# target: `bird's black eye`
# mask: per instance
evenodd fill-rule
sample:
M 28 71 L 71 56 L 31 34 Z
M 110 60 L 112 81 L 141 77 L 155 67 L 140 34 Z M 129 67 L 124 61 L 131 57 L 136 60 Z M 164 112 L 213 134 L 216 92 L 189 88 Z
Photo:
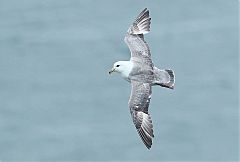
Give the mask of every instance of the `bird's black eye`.
M 116 67 L 119 67 L 121 65 L 116 65 Z

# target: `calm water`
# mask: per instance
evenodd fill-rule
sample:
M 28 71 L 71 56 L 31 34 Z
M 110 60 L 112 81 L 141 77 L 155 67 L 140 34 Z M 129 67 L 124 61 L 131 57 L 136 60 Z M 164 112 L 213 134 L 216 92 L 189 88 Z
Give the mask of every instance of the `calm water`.
M 130 0 L 114 1 L 108 0 L 96 1 L 90 0 L 86 1 L 72 0 L 67 1 L 51 0 L 38 1 L 34 0 L 0 0 L 0 161 L 13 161 L 18 160 L 25 161 L 36 160 L 63 161 L 72 160 L 87 161 L 165 161 L 170 160 L 181 161 L 224 161 L 237 160 L 238 156 L 238 65 L 238 44 L 237 1 L 231 0 L 214 0 L 208 1 L 194 0 L 169 1 L 165 0 L 150 2 L 140 0 L 128 1 Z M 158 67 L 174 69 L 176 74 L 176 89 L 172 90 L 154 87 L 150 109 L 154 124 L 155 137 L 152 149 L 148 151 L 139 138 L 132 123 L 128 107 L 128 100 L 130 93 L 130 85 L 117 75 L 109 76 L 107 72 L 111 67 L 114 61 L 129 59 L 129 51 L 123 40 L 124 35 L 128 27 L 140 11 L 147 6 L 150 10 L 152 21 L 152 31 L 146 37 L 151 49 L 154 62 Z

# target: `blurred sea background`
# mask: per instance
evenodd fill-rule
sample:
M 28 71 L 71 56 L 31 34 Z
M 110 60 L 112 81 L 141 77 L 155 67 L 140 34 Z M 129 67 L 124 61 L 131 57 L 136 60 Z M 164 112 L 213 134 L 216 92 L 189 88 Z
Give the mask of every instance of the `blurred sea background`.
M 0 7 L 0 161 L 88 161 L 238 161 L 239 156 L 238 93 L 239 84 L 238 49 L 238 11 L 239 5 L 237 0 L 213 0 L 209 1 L 195 0 L 161 0 L 155 1 L 135 0 L 131 1 L 127 0 L 118 1 L 106 0 L 96 1 L 64 0 L 0 0 Z M 128 102 L 131 86 L 118 75 L 109 76 L 108 71 L 116 60 L 128 60 L 130 56 L 129 50 L 123 40 L 126 31 L 135 18 L 145 7 L 149 8 L 152 19 L 151 32 L 144 37 L 151 49 L 154 64 L 160 68 L 170 68 L 174 70 L 176 75 L 176 86 L 174 90 L 154 87 L 150 108 L 150 112 L 153 120 L 155 137 L 151 151 L 147 150 L 138 136 L 129 113 Z

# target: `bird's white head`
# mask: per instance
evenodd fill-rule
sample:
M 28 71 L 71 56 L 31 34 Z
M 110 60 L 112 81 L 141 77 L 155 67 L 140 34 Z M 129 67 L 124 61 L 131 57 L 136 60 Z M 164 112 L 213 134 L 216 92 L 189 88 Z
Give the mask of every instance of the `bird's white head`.
M 114 63 L 113 67 L 109 72 L 110 75 L 113 71 L 114 72 L 121 73 L 123 77 L 128 77 L 128 76 L 132 69 L 133 65 L 131 61 L 118 61 Z

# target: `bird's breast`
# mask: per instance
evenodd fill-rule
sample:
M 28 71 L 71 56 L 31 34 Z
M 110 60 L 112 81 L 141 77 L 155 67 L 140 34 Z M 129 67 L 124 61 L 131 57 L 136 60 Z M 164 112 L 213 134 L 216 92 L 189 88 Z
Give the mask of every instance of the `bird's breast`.
M 121 75 L 125 80 L 129 80 L 129 76 L 133 68 L 133 62 L 129 61 L 125 66 L 124 70 L 121 72 Z

